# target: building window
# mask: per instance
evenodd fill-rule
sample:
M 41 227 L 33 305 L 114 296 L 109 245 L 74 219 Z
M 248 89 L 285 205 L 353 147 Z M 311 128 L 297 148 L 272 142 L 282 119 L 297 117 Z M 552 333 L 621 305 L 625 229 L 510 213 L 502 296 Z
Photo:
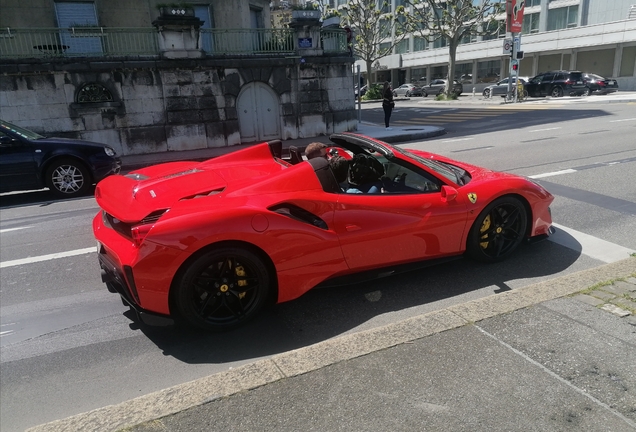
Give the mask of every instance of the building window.
M 75 33 L 82 30 L 86 33 L 86 27 L 97 27 L 98 23 L 95 5 L 93 2 L 56 2 L 54 3 L 58 28 L 61 29 L 60 34 L 61 50 L 66 54 L 76 54 L 99 53 L 103 53 L 101 37 L 88 36 L 76 37 Z
M 432 48 L 434 49 L 438 48 L 442 48 L 446 46 L 446 38 L 444 37 L 439 37 L 434 41 L 432 43 Z
M 383 13 L 383 14 L 391 12 L 391 0 L 378 0 L 377 7 L 377 9 Z
M 541 2 L 541 0 L 526 0 L 525 2 L 525 6 L 526 8 L 536 6 L 540 6 Z
M 550 9 L 548 12 L 548 31 L 576 27 L 578 24 L 578 5 L 573 5 L 575 6 L 571 6 L 555 9 Z
M 399 42 L 396 46 L 396 52 L 397 54 L 401 54 L 408 53 L 409 51 L 409 39 L 403 39 L 403 40 Z
M 490 21 L 487 25 L 487 29 L 488 35 L 483 36 L 483 40 L 492 40 L 500 38 L 504 38 L 506 35 L 506 26 L 505 21 Z
M 426 83 L 426 69 L 424 68 L 413 68 L 415 69 L 411 69 L 411 82 L 418 83 Z
M 379 34 L 381 38 L 387 38 L 391 36 L 391 26 L 389 20 L 383 19 L 379 21 Z
M 493 60 L 487 61 L 478 62 L 477 67 L 477 82 L 482 83 L 497 82 L 500 78 L 501 64 L 501 60 Z
M 105 87 L 100 84 L 90 83 L 92 84 L 87 84 L 82 87 L 77 94 L 76 101 L 78 103 L 108 102 L 112 102 L 113 100 L 112 94 Z
M 431 68 L 431 80 L 438 79 L 446 79 L 447 77 L 448 71 L 448 67 L 449 66 L 446 65 L 442 66 L 436 66 Z
M 539 30 L 539 23 L 540 13 L 534 13 L 530 14 L 524 15 L 523 19 L 522 34 L 528 34 L 537 33 Z
M 210 54 L 214 52 L 214 47 L 212 33 L 211 31 L 214 27 L 214 23 L 212 11 L 210 5 L 193 5 L 195 17 L 199 18 L 203 23 L 201 27 L 201 47 L 206 53 Z
M 383 55 L 388 52 L 389 52 L 390 49 L 392 44 L 389 42 L 385 42 L 387 43 L 381 43 L 379 46 L 379 52 L 382 56 Z
M 427 49 L 428 45 L 428 43 L 426 39 L 422 37 L 414 37 L 413 42 L 413 51 L 422 51 Z

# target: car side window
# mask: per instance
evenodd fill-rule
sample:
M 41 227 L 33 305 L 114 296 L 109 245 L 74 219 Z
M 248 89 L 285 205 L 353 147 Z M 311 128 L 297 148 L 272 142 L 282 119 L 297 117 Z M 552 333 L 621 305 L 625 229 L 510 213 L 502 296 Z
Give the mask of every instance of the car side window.
M 385 174 L 382 179 L 383 187 L 383 193 L 388 194 L 411 194 L 437 192 L 441 187 L 439 180 L 427 173 L 403 161 L 390 161 L 383 157 L 378 156 L 377 159 L 384 164 Z

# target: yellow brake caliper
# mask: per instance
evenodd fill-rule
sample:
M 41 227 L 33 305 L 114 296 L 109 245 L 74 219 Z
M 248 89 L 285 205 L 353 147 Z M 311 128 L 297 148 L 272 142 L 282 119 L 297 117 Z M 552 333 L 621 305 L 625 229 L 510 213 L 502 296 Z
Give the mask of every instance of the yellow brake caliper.
M 243 267 L 242 266 L 239 266 L 235 267 L 235 272 L 236 276 L 240 277 L 244 277 L 247 275 L 246 274 Z M 237 282 L 239 287 L 247 286 L 247 281 L 244 279 L 239 279 Z M 247 292 L 240 292 L 239 295 L 239 299 L 243 299 L 245 297 L 246 293 Z
M 491 224 L 491 222 L 490 215 L 487 215 L 483 222 L 481 227 L 480 229 L 480 233 L 482 233 L 481 240 L 486 239 L 488 238 L 488 234 L 482 234 L 484 233 L 490 228 Z M 487 240 L 486 242 L 482 242 L 481 241 L 480 246 L 485 249 L 488 247 L 489 242 Z

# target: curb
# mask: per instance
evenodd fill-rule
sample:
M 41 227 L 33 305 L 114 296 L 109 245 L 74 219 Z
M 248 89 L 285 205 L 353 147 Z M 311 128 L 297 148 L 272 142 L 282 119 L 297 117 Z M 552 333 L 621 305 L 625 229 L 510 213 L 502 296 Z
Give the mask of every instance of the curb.
M 87 431 L 115 431 L 161 418 L 197 406 L 244 391 L 254 389 L 283 379 L 308 373 L 333 364 L 470 324 L 489 318 L 558 298 L 571 295 L 600 283 L 610 280 L 636 276 L 636 258 L 628 258 L 623 260 L 494 295 L 471 301 L 380 327 L 331 339 L 251 363 L 228 371 L 212 375 L 123 402 L 30 428 L 26 432 L 82 430 Z

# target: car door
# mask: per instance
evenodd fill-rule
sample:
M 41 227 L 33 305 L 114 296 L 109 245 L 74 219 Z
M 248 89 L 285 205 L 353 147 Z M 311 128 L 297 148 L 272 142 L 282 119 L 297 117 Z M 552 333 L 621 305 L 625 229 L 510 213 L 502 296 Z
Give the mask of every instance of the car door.
M 0 190 L 5 191 L 32 189 L 40 187 L 36 171 L 36 167 L 35 156 L 33 147 L 29 142 L 10 135 L 0 131 Z
M 418 185 L 430 183 L 430 178 L 424 178 L 421 171 L 407 167 L 401 167 L 399 172 L 392 171 L 389 176 L 407 174 L 405 186 L 410 187 L 411 192 L 371 194 L 344 193 L 339 195 L 334 218 L 334 228 L 339 238 L 343 252 L 349 268 L 357 270 L 375 268 L 388 265 L 457 254 L 462 247 L 461 242 L 467 219 L 467 209 L 465 200 L 459 196 L 453 200 L 447 200 L 443 198 L 439 180 L 431 190 L 418 190 Z
M 493 95 L 499 95 L 506 94 L 508 91 L 508 84 L 509 78 L 505 78 L 497 83 L 493 88 Z
M 538 86 L 538 92 L 540 96 L 549 96 L 552 88 L 552 84 L 555 77 L 555 73 L 548 73 L 543 75 L 540 82 Z

